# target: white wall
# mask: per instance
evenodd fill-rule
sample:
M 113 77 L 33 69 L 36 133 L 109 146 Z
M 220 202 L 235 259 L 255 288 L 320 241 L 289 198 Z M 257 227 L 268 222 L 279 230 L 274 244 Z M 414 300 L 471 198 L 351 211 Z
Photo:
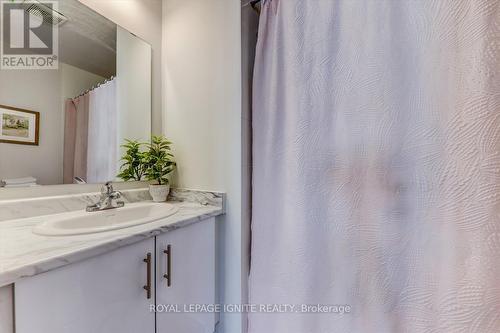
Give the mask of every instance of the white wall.
M 162 101 L 161 78 L 161 71 L 162 29 L 162 0 L 79 0 L 79 1 L 126 29 L 143 39 L 151 45 L 152 49 L 152 69 L 152 79 L 153 83 L 152 88 L 152 127 L 153 133 L 161 133 L 162 127 Z
M 165 133 L 173 141 L 178 167 L 175 183 L 180 187 L 223 191 L 227 193 L 227 214 L 218 221 L 220 227 L 218 234 L 221 254 L 219 284 L 223 303 L 240 303 L 246 293 L 242 280 L 247 278 L 245 264 L 241 258 L 247 254 L 242 253 L 242 179 L 241 42 L 240 2 L 235 0 L 165 0 L 163 11 L 163 43 Z M 237 333 L 242 331 L 244 317 L 240 314 L 222 314 L 219 332 Z
M 61 84 L 61 105 L 64 111 L 64 104 L 66 99 L 76 97 L 84 91 L 99 83 L 103 83 L 106 78 L 89 72 L 73 66 L 63 63 L 59 63 L 59 68 Z
M 40 184 L 62 184 L 62 160 L 63 122 L 60 95 L 60 83 L 59 72 L 55 70 L 1 70 L 0 75 L 0 104 L 35 111 L 40 112 L 40 123 L 39 146 L 32 146 L 4 143 L 0 143 L 0 179 L 33 176 L 38 179 Z
M 151 59 L 151 46 L 142 40 L 137 38 L 125 29 L 118 27 L 117 32 L 117 65 L 116 69 L 117 77 L 117 107 L 119 111 L 118 144 L 122 145 L 125 139 L 139 140 L 142 142 L 147 141 L 151 135 L 151 62 L 144 59 Z M 118 166 L 123 162 L 119 161 Z

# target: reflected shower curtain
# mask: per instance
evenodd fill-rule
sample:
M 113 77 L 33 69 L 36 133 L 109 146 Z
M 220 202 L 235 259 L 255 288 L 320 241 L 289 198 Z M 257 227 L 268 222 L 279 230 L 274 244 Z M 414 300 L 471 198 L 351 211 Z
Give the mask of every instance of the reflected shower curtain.
M 63 178 L 66 185 L 74 182 L 74 177 L 79 177 L 89 183 L 98 183 L 116 179 L 117 172 L 118 150 L 118 112 L 116 104 L 116 78 L 100 85 L 88 93 L 73 99 L 67 99 L 65 107 L 64 152 L 63 169 Z
M 116 78 L 101 85 L 90 92 L 89 111 L 88 149 L 87 156 L 87 182 L 94 183 L 104 182 L 116 179 L 118 162 L 118 113 L 116 99 Z
M 286 304 L 292 306 L 283 313 L 249 313 L 249 333 L 403 333 L 408 332 L 445 333 L 500 332 L 500 5 L 498 0 L 332 0 L 314 1 L 292 0 L 263 0 L 254 74 L 253 147 L 253 206 L 250 302 L 256 304 Z M 330 304 L 329 313 L 313 313 L 301 304 Z M 336 305 L 348 306 L 349 313 L 335 313 Z

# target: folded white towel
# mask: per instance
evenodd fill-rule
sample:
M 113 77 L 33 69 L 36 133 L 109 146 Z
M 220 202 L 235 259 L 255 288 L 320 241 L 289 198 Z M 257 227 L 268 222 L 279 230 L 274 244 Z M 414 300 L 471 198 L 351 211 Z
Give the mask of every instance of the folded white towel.
M 7 186 L 8 185 L 28 184 L 36 184 L 37 180 L 36 178 L 32 177 L 25 177 L 23 178 L 7 179 L 1 180 L 1 183 Z
M 7 188 L 15 188 L 30 187 L 39 186 L 38 184 L 34 183 L 28 183 L 24 184 L 15 184 L 5 185 L 2 187 Z

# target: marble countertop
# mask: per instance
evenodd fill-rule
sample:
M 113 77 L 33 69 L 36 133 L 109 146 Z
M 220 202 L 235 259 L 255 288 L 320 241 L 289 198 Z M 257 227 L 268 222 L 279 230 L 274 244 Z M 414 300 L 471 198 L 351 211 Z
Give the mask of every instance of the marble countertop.
M 178 209 L 177 213 L 161 220 L 131 227 L 98 233 L 72 236 L 42 236 L 32 233 L 32 227 L 50 218 L 50 215 L 37 216 L 3 221 L 0 224 L 0 287 L 16 282 L 18 279 L 35 275 L 95 256 L 100 255 L 129 244 L 135 243 L 150 237 L 201 221 L 207 218 L 223 214 L 224 210 L 223 205 L 213 205 L 209 202 L 189 201 L 169 201 L 170 205 L 175 205 Z

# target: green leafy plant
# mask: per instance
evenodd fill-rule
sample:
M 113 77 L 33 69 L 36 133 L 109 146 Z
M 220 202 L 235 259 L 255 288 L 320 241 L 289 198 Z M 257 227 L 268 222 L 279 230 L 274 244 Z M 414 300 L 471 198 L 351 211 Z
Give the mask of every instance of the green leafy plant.
M 146 145 L 147 149 L 144 153 L 145 173 L 146 179 L 152 181 L 156 181 L 158 185 L 168 185 L 168 180 L 167 176 L 175 169 L 176 165 L 173 154 L 171 152 L 171 142 L 167 140 L 164 136 L 153 136 L 151 142 Z
M 145 157 L 145 152 L 141 151 L 141 146 L 145 145 L 136 140 L 131 140 L 125 139 L 126 143 L 121 146 L 126 149 L 125 154 L 121 160 L 124 161 L 120 168 L 120 172 L 117 176 L 125 181 L 134 180 L 138 181 L 142 180 L 146 170 Z

